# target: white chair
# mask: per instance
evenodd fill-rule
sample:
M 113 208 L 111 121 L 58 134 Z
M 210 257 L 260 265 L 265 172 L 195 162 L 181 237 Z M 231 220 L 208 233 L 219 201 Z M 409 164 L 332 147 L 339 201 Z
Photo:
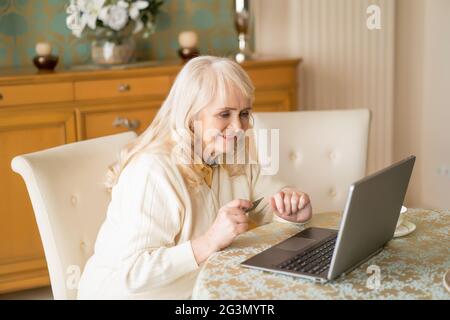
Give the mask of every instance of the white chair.
M 349 187 L 354 182 L 364 176 L 366 172 L 366 166 L 370 120 L 370 111 L 366 109 L 351 110 L 313 111 L 284 112 L 270 113 L 254 113 L 256 134 L 259 129 L 279 129 L 279 171 L 277 176 L 288 184 L 296 187 L 310 195 L 313 208 L 313 212 L 340 211 L 344 209 Z
M 97 234 L 100 227 L 105 218 L 110 196 L 103 184 L 108 167 L 115 161 L 120 150 L 123 146 L 137 135 L 133 131 L 119 134 L 65 145 L 37 152 L 15 157 L 11 163 L 13 170 L 23 177 L 31 200 L 43 245 L 48 267 L 54 299 L 75 299 L 77 294 L 77 282 L 87 260 L 92 255 Z

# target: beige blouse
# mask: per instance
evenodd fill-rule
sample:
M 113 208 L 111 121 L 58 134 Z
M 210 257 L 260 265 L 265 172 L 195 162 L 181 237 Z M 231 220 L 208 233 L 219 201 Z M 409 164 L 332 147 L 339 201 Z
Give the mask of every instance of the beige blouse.
M 173 164 L 168 155 L 159 155 L 143 153 L 126 166 L 112 190 L 112 198 L 107 211 L 106 219 L 101 227 L 96 240 L 94 254 L 87 262 L 79 283 L 78 292 L 78 299 L 185 299 L 190 297 L 199 267 L 194 257 L 190 240 L 199 237 L 207 231 L 214 221 L 219 208 L 235 199 L 248 199 L 252 201 L 264 196 L 270 196 L 285 186 L 271 177 L 260 175 L 259 165 L 246 165 L 246 175 L 230 177 L 225 169 L 218 167 L 213 169 L 210 188 L 206 183 L 194 189 L 186 186 L 177 166 Z M 283 220 L 272 214 L 269 205 L 265 199 L 249 216 L 251 221 L 258 225 L 272 221 L 272 219 Z

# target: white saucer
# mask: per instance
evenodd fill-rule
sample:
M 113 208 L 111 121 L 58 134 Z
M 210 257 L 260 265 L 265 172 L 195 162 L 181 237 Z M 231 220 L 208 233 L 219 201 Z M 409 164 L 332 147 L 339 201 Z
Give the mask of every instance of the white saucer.
M 450 270 L 448 270 L 444 275 L 443 280 L 443 284 L 447 291 L 450 292 Z
M 411 233 L 416 229 L 416 225 L 411 222 L 404 220 L 401 225 L 397 227 L 394 234 L 394 238 L 399 237 L 401 237 L 407 235 Z

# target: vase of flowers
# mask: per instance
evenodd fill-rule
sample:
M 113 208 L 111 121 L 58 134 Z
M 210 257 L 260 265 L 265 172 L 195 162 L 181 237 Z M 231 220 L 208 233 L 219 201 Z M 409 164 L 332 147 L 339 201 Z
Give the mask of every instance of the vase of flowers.
M 111 65 L 128 63 L 134 59 L 135 45 L 134 35 L 141 34 L 143 38 L 148 38 L 151 34 L 155 32 L 156 17 L 164 0 L 71 0 L 66 11 L 68 15 L 66 21 L 68 27 L 76 37 L 81 38 L 83 34 L 91 39 L 91 56 L 94 63 L 102 65 Z

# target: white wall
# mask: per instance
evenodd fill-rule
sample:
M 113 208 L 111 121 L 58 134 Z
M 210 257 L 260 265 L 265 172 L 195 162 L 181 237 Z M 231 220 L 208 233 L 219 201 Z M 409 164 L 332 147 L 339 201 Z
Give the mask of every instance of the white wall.
M 422 113 L 421 156 L 422 160 L 421 194 L 421 201 L 425 207 L 443 207 L 450 208 L 450 170 L 450 0 L 427 0 L 425 4 L 425 18 L 424 69 L 423 73 L 424 79 L 424 87 Z M 445 166 L 447 173 L 446 177 L 437 173 L 440 166 Z
M 411 180 L 408 188 L 408 192 L 406 201 L 409 206 L 423 206 L 421 198 L 422 155 L 421 148 L 422 122 L 423 90 L 424 80 L 423 76 L 424 66 L 424 20 L 425 0 L 397 0 L 396 32 L 395 81 L 395 91 L 394 134 L 394 159 L 399 160 L 411 154 L 415 154 L 417 157 Z
M 372 120 L 369 145 L 368 166 L 369 173 L 384 167 L 393 161 L 393 98 L 394 76 L 393 70 L 394 52 L 394 29 L 395 1 L 389 0 L 259 0 L 256 15 L 256 50 L 262 55 L 282 55 L 302 57 L 303 61 L 299 73 L 300 82 L 299 87 L 298 108 L 312 110 L 366 108 L 372 110 Z M 378 4 L 382 10 L 382 30 L 368 30 L 366 23 L 368 16 L 366 11 L 370 4 Z
M 418 157 L 406 200 L 408 206 L 431 208 L 450 208 L 450 135 L 450 0 L 388 0 L 384 1 L 346 0 L 258 0 L 256 16 L 256 49 L 260 54 L 298 56 L 304 59 L 300 72 L 299 102 L 303 109 L 320 109 L 368 107 L 376 111 L 371 136 L 371 147 L 369 155 L 369 171 L 379 168 L 395 160 L 399 160 L 413 153 Z M 381 31 L 370 31 L 365 28 L 365 7 L 375 2 L 382 7 L 383 27 Z
M 391 163 L 393 156 L 393 80 L 395 3 L 391 0 L 259 0 L 256 21 L 256 49 L 260 54 L 298 56 L 304 58 L 299 73 L 299 108 L 312 110 L 335 109 L 368 108 L 372 110 L 372 122 L 369 147 L 368 172 L 372 172 Z M 382 11 L 382 30 L 369 30 L 366 25 L 368 15 L 366 11 L 370 4 L 378 4 Z
M 398 11 L 397 22 L 396 72 L 395 90 L 396 94 L 395 104 L 396 108 L 395 119 L 395 158 L 399 159 L 408 154 L 417 154 L 417 160 L 407 199 L 410 205 L 428 208 L 450 208 L 450 175 L 444 175 L 445 168 L 450 169 L 450 17 L 450 0 L 397 0 Z

